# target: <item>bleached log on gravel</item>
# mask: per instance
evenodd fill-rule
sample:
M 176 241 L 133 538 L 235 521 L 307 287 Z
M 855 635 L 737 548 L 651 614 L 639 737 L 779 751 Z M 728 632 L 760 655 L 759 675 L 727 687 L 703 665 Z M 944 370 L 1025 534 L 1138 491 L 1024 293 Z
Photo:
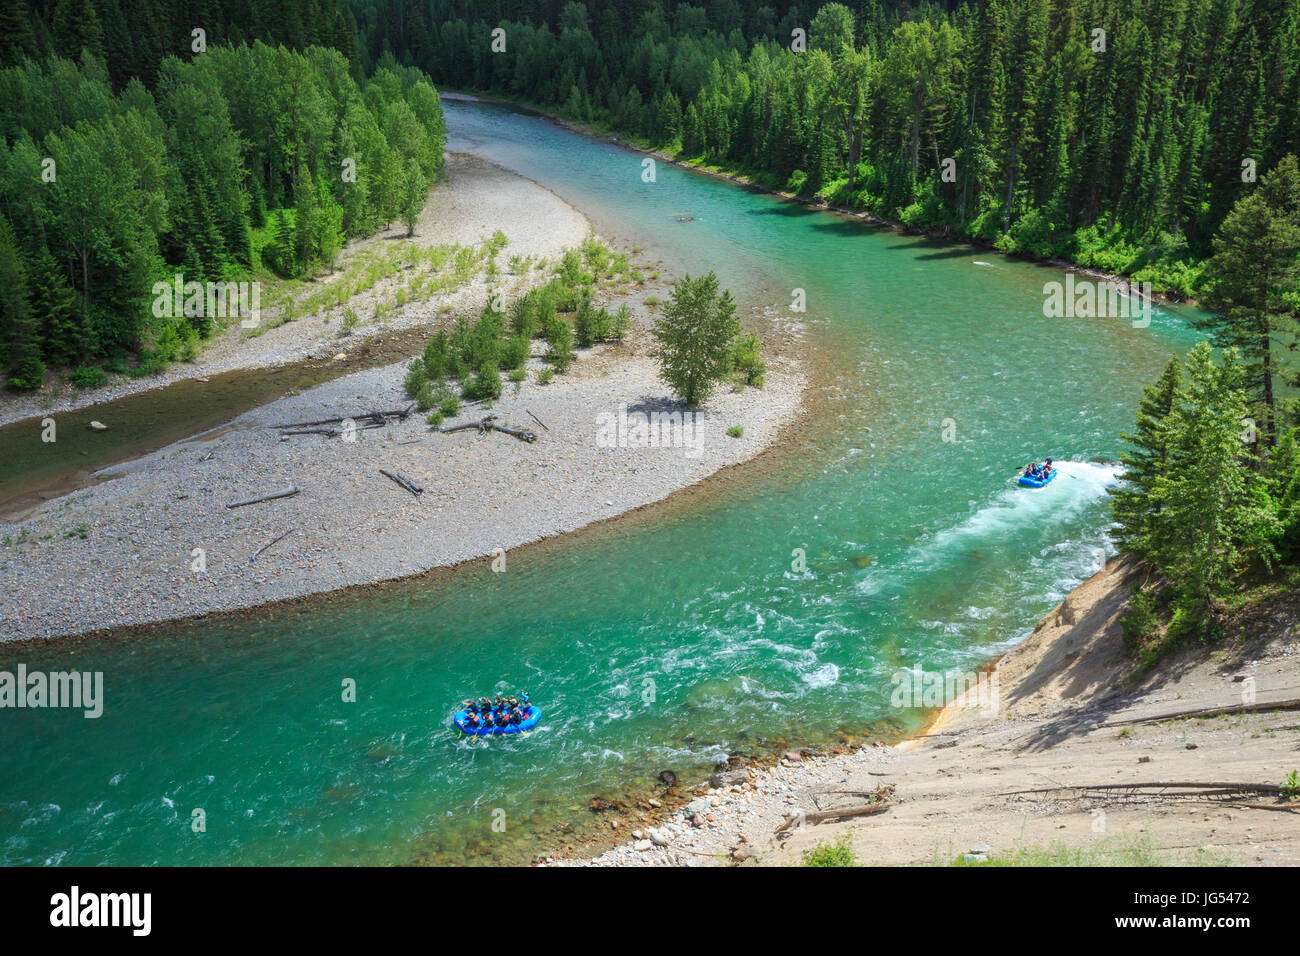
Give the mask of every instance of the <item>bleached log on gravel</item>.
M 409 492 L 417 497 L 423 493 L 423 488 L 417 483 L 400 472 L 391 472 L 386 469 L 379 469 L 381 474 L 389 478 Z
M 333 424 L 338 424 L 348 420 L 359 421 L 383 421 L 389 418 L 406 419 L 416 406 L 414 402 L 402 409 L 383 411 L 375 411 L 306 422 L 289 423 L 275 427 L 281 429 L 289 429 L 308 428 Z
M 227 505 L 227 508 L 234 508 L 241 507 L 292 496 L 298 494 L 300 490 L 294 485 L 290 485 L 285 488 L 273 493 L 250 499 L 234 502 Z
M 492 415 L 484 418 L 478 422 L 473 422 L 442 429 L 434 429 L 446 434 L 467 430 L 475 429 L 481 432 L 496 431 L 507 434 L 529 443 L 535 442 L 538 436 L 533 432 L 525 430 L 515 429 L 493 424 L 497 416 Z

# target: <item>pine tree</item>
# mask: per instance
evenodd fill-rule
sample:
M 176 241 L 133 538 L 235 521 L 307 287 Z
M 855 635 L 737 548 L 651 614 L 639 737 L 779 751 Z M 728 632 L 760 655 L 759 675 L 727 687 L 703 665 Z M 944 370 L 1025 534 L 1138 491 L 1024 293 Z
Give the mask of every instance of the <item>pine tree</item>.
M 1300 302 L 1300 169 L 1295 156 L 1287 156 L 1265 178 L 1260 188 L 1241 199 L 1224 221 L 1214 245 L 1216 251 L 1205 270 L 1207 292 L 1203 300 L 1215 315 L 1192 323 L 1210 333 L 1215 346 L 1238 348 L 1243 358 L 1246 386 L 1263 419 L 1262 436 L 1269 445 L 1277 443 L 1275 379 L 1279 371 L 1274 342 L 1280 336 L 1296 337 L 1300 332 L 1296 303 Z
M 1185 381 L 1167 418 L 1168 461 L 1151 486 L 1153 513 L 1150 538 L 1153 560 L 1178 589 L 1178 606 L 1190 623 L 1199 624 L 1211 618 L 1215 601 L 1225 593 L 1249 550 L 1267 560 L 1275 554 L 1273 543 L 1280 529 L 1263 486 L 1252 479 L 1253 454 L 1241 437 L 1242 421 L 1248 407 L 1241 368 L 1234 349 L 1227 350 L 1216 367 L 1209 344 L 1201 341 L 1187 356 Z
M 1153 545 L 1152 536 L 1155 504 L 1149 496 L 1154 482 L 1166 465 L 1168 456 L 1167 419 L 1182 383 L 1178 359 L 1170 360 L 1158 380 L 1145 388 L 1139 403 L 1134 433 L 1122 433 L 1120 437 L 1132 447 L 1119 456 L 1126 469 L 1122 477 L 1123 484 L 1111 490 L 1113 512 L 1118 528 L 1115 536 L 1118 546 L 1123 550 L 1141 557 L 1150 557 Z
M 40 387 L 46 368 L 41 361 L 36 317 L 33 313 L 29 299 L 26 274 L 10 223 L 6 217 L 0 215 L 0 362 L 12 370 L 8 382 L 11 387 L 27 390 Z

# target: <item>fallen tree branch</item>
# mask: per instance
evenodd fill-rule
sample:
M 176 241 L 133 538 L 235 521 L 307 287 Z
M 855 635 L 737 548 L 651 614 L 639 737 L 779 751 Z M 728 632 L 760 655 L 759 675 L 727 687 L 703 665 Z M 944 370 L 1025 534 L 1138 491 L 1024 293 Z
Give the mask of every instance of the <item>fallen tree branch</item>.
M 232 508 L 241 507 L 281 498 L 290 497 L 299 493 L 299 489 L 294 485 L 290 485 L 279 491 L 258 497 L 228 504 L 226 508 Z
M 538 436 L 534 432 L 510 428 L 493 424 L 497 416 L 491 415 L 484 418 L 477 422 L 466 423 L 448 428 L 434 429 L 444 434 L 448 434 L 473 429 L 482 432 L 495 431 L 510 435 L 528 443 L 536 442 Z
M 314 427 L 281 432 L 280 440 L 283 441 L 290 437 L 304 435 L 318 434 L 333 438 L 342 434 L 343 430 L 330 427 Z M 386 427 L 387 422 L 382 420 L 375 420 L 357 424 L 355 431 L 373 430 Z
M 260 555 L 279 542 L 294 532 L 297 528 L 292 528 L 272 540 L 257 551 L 251 556 L 249 561 L 250 565 L 254 563 Z
M 1099 727 L 1113 727 L 1182 718 L 1222 716 L 1227 714 L 1300 709 L 1300 698 L 1292 698 L 1278 701 L 1231 705 L 1219 707 L 1168 712 L 1149 716 L 1102 723 Z
M 342 416 L 307 422 L 289 423 L 283 425 L 273 426 L 279 429 L 287 429 L 306 428 L 341 423 L 348 420 L 358 421 L 375 420 L 382 422 L 391 417 L 401 420 L 405 420 L 416 406 L 414 402 L 402 409 L 383 411 L 377 411 L 347 416 Z
M 528 415 L 536 422 L 545 430 L 549 431 L 549 427 L 544 424 L 540 419 L 529 410 L 526 410 Z
M 880 814 L 886 812 L 893 804 L 888 801 L 878 801 L 866 804 L 838 809 L 791 815 L 787 819 L 773 834 L 778 835 L 790 829 L 798 822 L 812 825 L 833 820 L 845 819 L 863 816 Z
M 415 496 L 420 496 L 423 492 L 423 488 L 411 479 L 400 472 L 391 472 L 382 468 L 379 470 L 381 474 L 389 478 Z

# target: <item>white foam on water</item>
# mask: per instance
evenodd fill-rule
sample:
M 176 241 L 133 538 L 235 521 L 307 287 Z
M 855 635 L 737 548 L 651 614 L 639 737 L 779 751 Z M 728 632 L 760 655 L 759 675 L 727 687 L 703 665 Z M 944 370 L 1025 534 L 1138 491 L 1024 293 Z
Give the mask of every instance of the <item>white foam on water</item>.
M 1033 488 L 1012 484 L 994 494 L 991 501 L 954 526 L 939 531 L 914 547 L 903 559 L 903 565 L 914 570 L 934 570 L 946 556 L 971 551 L 983 542 L 1000 542 L 1030 526 L 1043 526 L 1072 517 L 1105 496 L 1107 488 L 1115 483 L 1121 470 L 1119 466 L 1082 462 L 1056 461 L 1057 477 L 1043 488 Z M 899 571 L 896 566 L 874 568 L 857 583 L 856 588 L 862 595 L 874 595 L 886 588 Z
M 835 684 L 839 681 L 840 670 L 838 666 L 832 663 L 827 663 L 810 673 L 800 674 L 801 679 L 812 688 L 818 688 L 830 686 Z

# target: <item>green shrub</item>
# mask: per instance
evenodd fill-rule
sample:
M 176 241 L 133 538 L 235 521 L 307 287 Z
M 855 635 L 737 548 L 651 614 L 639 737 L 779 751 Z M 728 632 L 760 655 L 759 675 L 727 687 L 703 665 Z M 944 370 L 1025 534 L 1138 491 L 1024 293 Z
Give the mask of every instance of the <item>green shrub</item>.
M 429 384 L 429 378 L 425 364 L 421 358 L 411 360 L 404 382 L 404 389 L 407 396 L 417 398 L 423 388 Z
M 593 236 L 587 238 L 582 245 L 582 257 L 593 277 L 598 278 L 610 271 L 611 257 L 611 251 L 598 239 Z
M 427 412 L 435 406 L 436 400 L 432 385 L 426 381 L 421 384 L 415 396 L 415 398 L 419 411 L 423 412 Z
M 616 342 L 622 342 L 631 327 L 631 310 L 625 302 L 611 318 L 607 339 Z
M 577 345 L 584 348 L 604 339 L 609 327 L 609 317 L 607 312 L 594 304 L 589 290 L 583 289 L 573 321 L 573 332 Z
M 834 843 L 820 843 L 812 849 L 804 853 L 802 865 L 806 867 L 851 867 L 859 865 L 849 842 L 848 834 L 844 834 Z
M 553 378 L 555 373 L 555 369 L 551 367 L 546 367 L 539 370 L 537 374 L 536 380 L 539 385 L 547 385 Z
M 519 384 L 523 382 L 527 379 L 527 369 L 523 367 L 519 367 L 510 371 L 508 377 L 509 380 L 514 383 Z
M 538 313 L 540 302 L 539 290 L 532 290 L 526 295 L 515 300 L 511 306 L 509 316 L 509 327 L 513 335 L 527 339 L 533 338 L 537 331 Z
M 466 332 L 460 358 L 471 368 L 477 369 L 485 363 L 499 363 L 501 340 L 505 327 L 503 315 L 486 307 L 478 321 Z
M 453 417 L 459 414 L 460 410 L 460 398 L 453 393 L 448 392 L 440 401 L 439 409 L 444 416 L 449 417 Z
M 1281 795 L 1284 799 L 1289 800 L 1300 799 L 1300 773 L 1293 769 L 1287 776 L 1281 787 Z
M 493 399 L 500 396 L 503 386 L 499 368 L 494 361 L 484 361 L 464 385 L 462 389 L 462 394 L 466 399 L 473 400 Z
M 738 336 L 733 344 L 733 368 L 737 373 L 738 381 L 748 386 L 761 387 L 765 381 L 766 365 L 760 354 L 761 344 L 756 334 L 751 334 Z
M 1127 652 L 1136 655 L 1155 632 L 1158 620 L 1156 610 L 1156 598 L 1148 589 L 1140 588 L 1131 592 L 1128 608 L 1120 620 L 1122 639 Z
M 561 282 L 566 286 L 572 288 L 585 285 L 590 285 L 594 280 L 592 276 L 583 270 L 583 259 L 579 252 L 572 250 L 567 250 L 563 255 L 558 272 Z
M 109 376 L 103 368 L 96 366 L 80 366 L 70 374 L 69 379 L 77 387 L 86 389 L 99 387 L 105 384 Z
M 523 337 L 513 337 L 505 341 L 500 348 L 500 364 L 503 369 L 513 370 L 521 368 L 530 356 L 531 348 L 531 339 Z
M 743 426 L 732 426 L 727 429 L 727 433 L 730 437 L 737 438 L 741 437 L 743 434 Z
M 45 364 L 35 357 L 29 357 L 20 362 L 8 379 L 8 384 L 10 388 L 18 390 L 34 390 L 41 387 L 46 370 Z
M 440 330 L 427 344 L 423 352 L 423 363 L 427 379 L 434 381 L 441 381 L 448 375 L 450 363 L 450 346 L 448 336 L 444 330 Z
M 130 370 L 129 375 L 133 378 L 142 378 L 157 374 L 165 370 L 169 364 L 169 360 L 158 352 L 150 349 L 144 349 L 139 352 L 136 366 Z
M 440 428 L 443 422 L 443 414 L 440 410 L 436 410 L 427 415 L 426 420 L 428 424 L 436 428 Z
M 529 338 L 536 338 L 544 334 L 545 329 L 557 312 L 557 287 L 550 285 L 532 291 L 528 294 L 535 297 L 530 309 L 532 327 L 529 334 Z M 516 330 L 516 334 L 522 334 L 522 330 Z
M 549 346 L 546 358 L 556 371 L 561 373 L 567 370 L 574 360 L 572 333 L 567 323 L 557 317 L 548 328 L 546 337 Z

